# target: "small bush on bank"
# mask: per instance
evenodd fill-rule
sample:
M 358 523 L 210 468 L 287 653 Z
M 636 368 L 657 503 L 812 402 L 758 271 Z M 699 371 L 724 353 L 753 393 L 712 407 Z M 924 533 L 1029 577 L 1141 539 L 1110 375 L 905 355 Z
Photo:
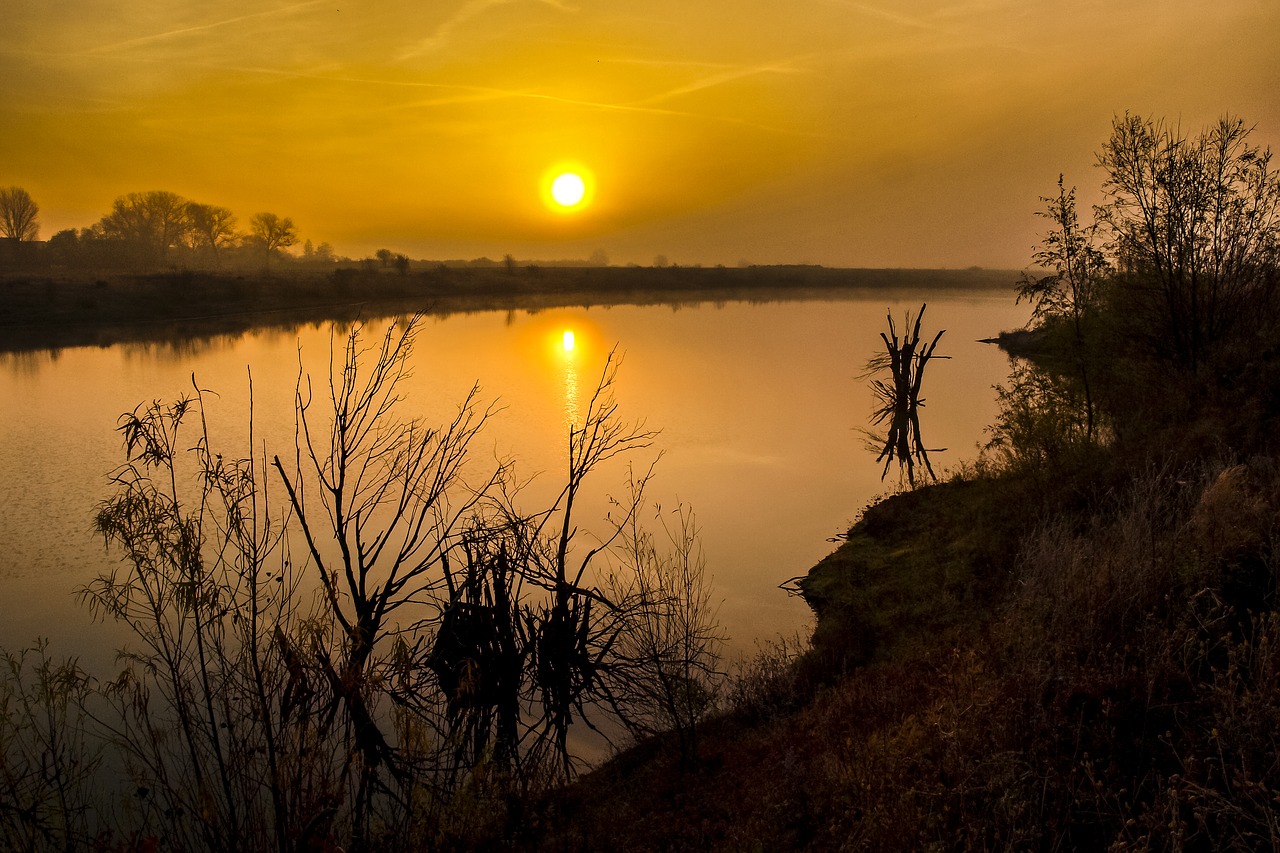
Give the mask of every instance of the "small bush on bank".
M 775 642 L 759 644 L 753 657 L 739 660 L 730 677 L 724 704 L 731 713 L 753 721 L 767 720 L 792 712 L 801 705 L 806 692 L 803 688 L 804 674 L 799 664 L 809 645 L 799 638 L 779 637 Z

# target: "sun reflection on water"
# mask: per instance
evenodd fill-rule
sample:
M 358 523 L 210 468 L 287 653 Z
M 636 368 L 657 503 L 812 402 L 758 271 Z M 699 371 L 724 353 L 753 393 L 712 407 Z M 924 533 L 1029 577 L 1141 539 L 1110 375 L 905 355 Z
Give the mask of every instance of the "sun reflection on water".
M 566 428 L 572 428 L 578 424 L 579 416 L 579 396 L 577 359 L 575 357 L 575 341 L 574 332 L 570 330 L 565 330 L 562 337 L 564 370 L 564 421 Z

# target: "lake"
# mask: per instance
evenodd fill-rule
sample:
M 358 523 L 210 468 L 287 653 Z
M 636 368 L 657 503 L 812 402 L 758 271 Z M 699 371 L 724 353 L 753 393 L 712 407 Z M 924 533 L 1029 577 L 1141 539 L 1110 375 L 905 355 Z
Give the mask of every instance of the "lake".
M 562 484 L 568 424 L 585 404 L 611 349 L 623 358 L 615 392 L 622 417 L 662 431 L 653 448 L 632 459 L 641 471 L 661 452 L 647 499 L 669 509 L 679 503 L 691 507 L 701 528 L 704 553 L 732 653 L 750 653 L 756 643 L 809 631 L 813 620 L 805 603 L 779 589 L 779 584 L 806 571 L 833 548 L 829 538 L 845 530 L 869 501 L 894 486 L 895 470 L 884 480 L 863 435 L 873 395 L 859 377 L 868 358 L 880 350 L 887 310 L 898 320 L 927 301 L 924 336 L 946 328 L 938 352 L 951 358 L 931 361 L 924 385 L 923 433 L 937 472 L 974 457 L 996 412 L 992 386 L 1006 379 L 1009 359 L 997 348 L 977 341 L 1025 324 L 1029 309 L 1014 305 L 1012 290 L 921 292 L 902 290 L 832 291 L 819 300 L 755 302 L 727 300 L 689 305 L 481 312 L 426 318 L 416 346 L 407 410 L 440 424 L 475 383 L 498 408 L 476 449 L 478 465 L 497 456 L 515 458 L 520 474 L 534 477 L 524 496 L 533 506 L 555 494 Z M 345 330 L 313 325 L 292 332 L 260 331 L 224 338 L 0 355 L 0 645 L 12 650 L 40 636 L 50 637 L 55 654 L 78 654 L 89 667 L 107 664 L 123 636 L 115 626 L 94 624 L 73 592 L 116 562 L 90 528 L 95 507 L 110 493 L 108 474 L 124 460 L 116 418 L 142 403 L 191 393 L 193 380 L 206 390 L 213 442 L 229 456 L 244 456 L 251 375 L 257 440 L 284 457 L 293 451 L 293 394 L 300 368 L 323 384 L 333 340 L 341 345 Z M 585 484 L 591 496 L 578 510 L 579 525 L 602 532 L 608 496 L 624 494 L 624 468 L 604 468 Z M 369 322 L 371 340 L 385 329 L 386 321 Z

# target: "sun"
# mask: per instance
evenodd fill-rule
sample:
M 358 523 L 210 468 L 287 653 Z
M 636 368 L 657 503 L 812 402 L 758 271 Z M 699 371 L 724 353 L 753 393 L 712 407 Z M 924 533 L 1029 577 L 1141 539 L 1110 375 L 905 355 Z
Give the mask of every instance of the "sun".
M 552 180 L 550 192 L 554 201 L 562 207 L 569 208 L 577 206 L 584 200 L 586 193 L 586 185 L 583 177 L 575 172 L 563 172 Z
M 594 173 L 581 162 L 573 159 L 563 159 L 551 165 L 543 172 L 540 183 L 542 199 L 548 208 L 554 212 L 563 215 L 578 215 L 594 203 L 596 188 Z

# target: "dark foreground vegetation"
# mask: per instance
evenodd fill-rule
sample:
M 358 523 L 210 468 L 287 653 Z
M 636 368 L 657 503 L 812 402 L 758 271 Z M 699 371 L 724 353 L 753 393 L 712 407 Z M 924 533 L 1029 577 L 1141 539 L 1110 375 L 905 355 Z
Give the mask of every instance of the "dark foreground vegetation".
M 587 577 L 571 558 L 573 498 L 597 463 L 649 443 L 644 427 L 617 419 L 609 373 L 574 449 L 562 499 L 545 512 L 517 513 L 505 490 L 478 484 L 476 503 L 449 503 L 408 471 L 449 473 L 454 455 L 416 455 L 412 448 L 459 448 L 483 416 L 471 402 L 432 440 L 341 412 L 383 413 L 362 369 L 337 370 L 331 422 L 300 392 L 302 430 L 293 456 L 230 464 L 196 442 L 196 517 L 175 512 L 172 460 L 174 409 L 142 410 L 123 422 L 130 459 L 98 524 L 129 560 L 85 592 L 103 613 L 130 620 L 144 643 L 127 674 L 105 685 L 38 650 L 12 657 L 0 708 L 8 798 L 0 807 L 0 835 L 17 849 L 331 849 L 774 850 L 806 849 L 1254 850 L 1280 847 L 1280 554 L 1280 177 L 1231 119 L 1195 138 L 1126 115 L 1101 150 L 1108 204 L 1085 224 L 1065 183 L 1046 202 L 1045 239 L 1017 293 L 1035 306 L 1036 329 L 1005 340 L 1019 354 L 984 454 L 939 482 L 903 490 L 868 507 L 835 552 L 797 584 L 820 617 L 813 641 L 770 645 L 723 677 L 690 518 L 645 532 L 637 499 L 626 500 L 610 551 L 586 550 L 612 570 Z M 608 719 L 638 744 L 581 776 L 564 749 L 567 726 Z M 292 540 L 256 509 L 270 482 L 275 506 L 312 531 Z M 104 803 L 90 771 L 117 761 L 125 795 Z M 402 632 L 387 615 L 425 602 L 427 618 Z M 287 594 L 305 571 L 320 593 L 305 609 Z M 383 535 L 402 516 L 426 538 Z M 408 541 L 407 560 L 365 560 Z M 489 486 L 517 482 L 498 470 Z

